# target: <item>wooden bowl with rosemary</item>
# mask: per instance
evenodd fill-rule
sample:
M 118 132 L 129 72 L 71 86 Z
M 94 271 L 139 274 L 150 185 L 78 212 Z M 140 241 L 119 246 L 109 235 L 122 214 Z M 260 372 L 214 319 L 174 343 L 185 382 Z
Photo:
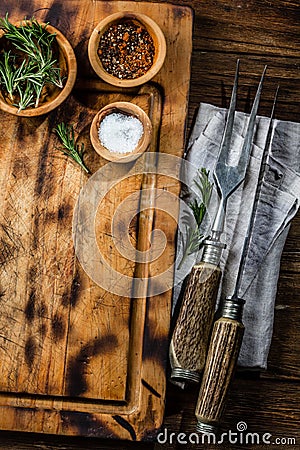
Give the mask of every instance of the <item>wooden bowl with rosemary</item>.
M 68 97 L 75 83 L 77 72 L 77 66 L 75 54 L 69 42 L 61 32 L 49 24 L 41 23 L 34 19 L 25 20 L 12 25 L 7 16 L 0 20 L 0 107 L 3 111 L 16 115 L 28 117 L 44 115 L 56 108 Z
M 90 37 L 88 47 L 88 54 L 91 65 L 100 78 L 110 84 L 121 87 L 133 87 L 138 86 L 147 82 L 157 74 L 163 65 L 166 54 L 166 42 L 165 37 L 161 29 L 155 21 L 146 15 L 137 12 L 123 11 L 108 16 L 98 23 L 95 28 Z

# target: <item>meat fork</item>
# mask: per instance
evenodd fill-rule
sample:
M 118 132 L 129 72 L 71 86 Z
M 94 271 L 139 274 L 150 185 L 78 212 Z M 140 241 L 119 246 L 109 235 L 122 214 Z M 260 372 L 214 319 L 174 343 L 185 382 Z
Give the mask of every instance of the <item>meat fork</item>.
M 274 99 L 274 100 L 264 147 L 261 160 L 252 208 L 246 233 L 242 249 L 234 290 L 232 295 L 221 301 L 220 313 L 218 319 L 215 321 L 211 335 L 202 382 L 199 393 L 195 413 L 197 420 L 197 431 L 203 433 L 217 433 L 219 424 L 224 409 L 226 400 L 236 365 L 244 333 L 244 326 L 242 322 L 243 308 L 245 303 L 244 294 L 242 290 L 242 280 L 245 273 L 246 262 L 251 246 L 254 245 L 255 240 L 253 232 L 266 170 L 268 158 L 271 152 L 271 138 L 273 127 L 273 121 L 278 91 L 278 87 Z
M 220 201 L 217 213 L 211 231 L 211 237 L 205 241 L 202 261 L 193 267 L 188 279 L 180 311 L 172 337 L 169 352 L 171 367 L 171 381 L 184 387 L 187 382 L 199 383 L 201 373 L 204 368 L 210 332 L 212 325 L 221 274 L 219 263 L 221 255 L 225 245 L 221 240 L 225 220 L 227 201 L 230 196 L 240 185 L 245 177 L 248 164 L 255 124 L 266 67 L 264 69 L 253 104 L 248 123 L 247 129 L 239 159 L 234 166 L 228 164 L 236 106 L 239 68 L 239 61 L 237 61 L 235 77 L 230 104 L 217 162 L 214 171 L 214 177 L 220 196 Z

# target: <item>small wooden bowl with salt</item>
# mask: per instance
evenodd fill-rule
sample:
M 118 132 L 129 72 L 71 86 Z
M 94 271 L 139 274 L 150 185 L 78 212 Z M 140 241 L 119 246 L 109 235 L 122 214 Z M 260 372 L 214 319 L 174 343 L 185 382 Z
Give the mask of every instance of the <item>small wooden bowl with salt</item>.
M 107 160 L 115 162 L 129 162 L 134 160 L 140 156 L 148 147 L 151 141 L 152 133 L 152 125 L 149 117 L 143 109 L 131 102 L 115 102 L 107 105 L 97 113 L 92 122 L 90 130 L 90 136 L 91 142 L 96 152 L 101 156 Z

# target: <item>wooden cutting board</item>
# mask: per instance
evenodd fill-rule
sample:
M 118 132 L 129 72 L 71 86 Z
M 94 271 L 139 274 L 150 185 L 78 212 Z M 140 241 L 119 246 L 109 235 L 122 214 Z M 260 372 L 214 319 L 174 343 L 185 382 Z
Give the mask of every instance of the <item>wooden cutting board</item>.
M 133 101 L 142 107 L 158 126 L 161 118 L 157 151 L 178 156 L 183 155 L 185 119 L 187 111 L 192 33 L 192 11 L 188 8 L 169 4 L 67 0 L 63 2 L 30 0 L 10 1 L 3 0 L 0 6 L 1 17 L 8 11 L 12 21 L 32 16 L 52 24 L 65 34 L 75 50 L 78 63 L 78 83 L 69 99 L 58 109 L 41 118 L 19 118 L 0 111 L 0 203 L 1 207 L 0 234 L 1 253 L 0 288 L 1 299 L 0 308 L 0 429 L 142 440 L 154 437 L 163 420 L 171 297 L 171 289 L 159 295 L 137 299 L 113 294 L 99 286 L 88 276 L 75 256 L 72 235 L 73 214 L 81 189 L 88 181 L 88 177 L 58 150 L 59 143 L 52 129 L 62 121 L 74 124 L 78 141 L 86 146 L 85 162 L 94 174 L 107 163 L 93 151 L 89 139 L 89 127 L 96 112 L 104 105 L 117 100 Z M 109 14 L 121 10 L 139 11 L 149 15 L 161 26 L 167 41 L 167 56 L 164 66 L 152 84 L 136 90 L 120 91 L 99 81 L 89 66 L 87 54 L 88 39 L 96 23 Z M 140 174 L 121 182 L 107 194 L 97 209 L 96 222 L 97 242 L 111 264 L 127 276 L 133 276 L 137 266 L 119 254 L 108 231 L 115 210 L 127 196 L 140 191 L 143 178 Z M 173 264 L 175 249 L 176 221 L 157 209 L 153 225 L 165 233 L 167 244 L 162 256 L 150 265 L 149 275 L 157 274 Z M 158 176 L 156 181 L 158 188 L 179 195 L 179 182 L 166 176 Z M 138 239 L 136 215 L 127 231 L 133 247 Z M 163 115 L 157 117 L 156 103 L 161 98 Z

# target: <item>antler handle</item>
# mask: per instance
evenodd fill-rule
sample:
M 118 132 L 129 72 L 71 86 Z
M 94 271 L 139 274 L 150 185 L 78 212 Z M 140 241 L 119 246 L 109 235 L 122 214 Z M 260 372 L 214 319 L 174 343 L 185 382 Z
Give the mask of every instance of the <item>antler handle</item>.
M 195 413 L 198 421 L 197 430 L 204 432 L 215 432 L 223 412 L 230 384 L 233 377 L 244 332 L 244 325 L 238 320 L 234 320 L 227 317 L 220 317 L 214 324 L 209 348 Z
M 209 337 L 214 314 L 221 272 L 218 266 L 206 262 L 202 262 L 194 266 L 189 276 L 180 311 L 172 337 L 169 352 L 172 370 L 171 377 L 171 381 L 179 382 L 199 382 L 201 373 L 204 367 Z

